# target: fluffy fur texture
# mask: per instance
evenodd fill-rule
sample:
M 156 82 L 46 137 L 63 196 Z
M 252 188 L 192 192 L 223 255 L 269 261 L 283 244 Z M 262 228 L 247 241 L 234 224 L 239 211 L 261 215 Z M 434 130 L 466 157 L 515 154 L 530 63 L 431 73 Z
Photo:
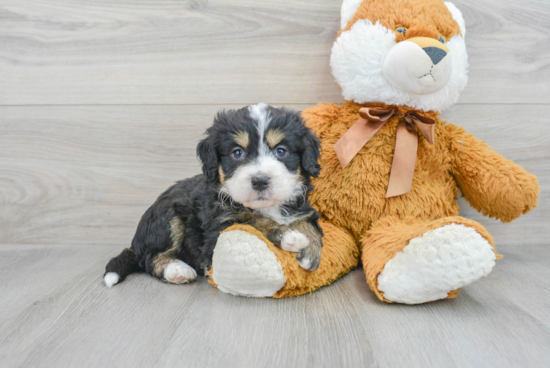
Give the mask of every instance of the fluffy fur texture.
M 434 300 L 446 298 L 451 290 L 456 290 L 490 273 L 494 267 L 496 257 L 489 242 L 485 239 L 473 228 L 452 223 L 424 233 L 418 237 L 411 239 L 405 247 L 386 263 L 383 270 L 378 277 L 378 290 L 383 293 L 385 298 L 399 303 L 416 304 Z
M 465 42 L 456 21 L 450 19 L 457 27 L 444 30 L 440 33 L 413 20 L 420 15 L 422 10 L 429 9 L 428 14 L 435 12 L 429 6 L 406 8 L 409 13 L 400 20 L 390 18 L 385 20 L 355 19 L 340 35 L 334 44 L 330 61 L 333 74 L 341 88 L 345 99 L 359 103 L 382 102 L 392 105 L 403 105 L 426 111 L 432 110 L 441 111 L 457 102 L 460 92 L 466 87 L 468 62 Z M 436 41 L 443 33 L 447 40 L 444 45 L 449 51 L 447 56 L 437 64 L 433 64 L 425 52 L 420 47 L 407 40 L 417 37 L 435 37 Z M 420 83 L 418 77 L 432 73 L 437 77 L 437 81 L 424 77 Z M 408 25 L 405 35 L 396 32 L 396 28 Z M 436 9 L 446 11 L 450 17 L 450 12 L 443 6 Z M 464 23 L 459 11 L 456 15 L 461 23 Z M 360 8 L 364 11 L 366 4 L 370 1 L 364 1 Z
M 385 267 L 393 258 L 398 257 L 411 240 L 440 229 L 444 229 L 450 225 L 463 226 L 472 229 L 484 239 L 493 248 L 494 242 L 491 236 L 482 225 L 472 220 L 456 216 L 450 216 L 430 221 L 417 220 L 413 217 L 400 218 L 396 217 L 389 217 L 381 219 L 370 229 L 362 240 L 362 260 L 368 282 L 371 288 L 380 299 L 389 302 L 400 302 L 401 300 L 387 299 L 378 286 L 379 278 Z M 452 298 L 458 295 L 458 287 L 453 286 L 459 281 L 463 281 L 467 276 L 460 280 L 454 279 L 442 287 L 433 284 L 433 279 L 429 277 L 420 277 L 416 279 L 416 287 L 423 292 L 422 295 L 409 295 L 408 303 L 413 304 L 412 298 L 416 298 L 418 303 L 447 297 Z M 484 252 L 476 252 L 479 257 L 474 264 L 468 255 L 469 261 L 461 271 L 479 276 L 471 278 L 470 283 L 481 277 L 478 270 L 502 257 L 493 250 L 494 255 Z M 462 240 L 448 236 L 444 239 L 440 238 L 434 248 L 434 252 L 438 251 L 437 247 L 442 246 L 442 253 L 446 254 L 445 248 L 450 244 L 463 251 L 468 247 L 475 244 L 485 247 L 485 243 L 476 236 L 477 241 L 472 244 L 463 244 Z M 398 264 L 393 267 L 393 279 L 401 277 L 401 282 L 410 277 L 408 264 Z M 456 260 L 445 263 L 439 262 L 439 273 L 445 273 L 451 276 L 457 272 L 456 266 L 461 260 Z M 429 274 L 429 269 L 435 267 L 431 263 L 429 257 L 416 263 L 416 274 L 422 273 Z M 427 299 L 426 296 L 435 295 L 434 286 L 438 294 L 435 299 Z M 455 255 L 466 257 L 466 254 L 459 252 Z M 422 261 L 426 270 L 419 265 Z
M 461 24 L 457 22 L 456 18 L 459 14 L 462 20 L 461 12 L 449 2 L 445 3 L 439 0 L 363 0 L 357 10 L 344 29 L 339 34 L 348 30 L 359 20 L 367 19 L 374 23 L 379 22 L 382 26 L 393 31 L 399 27 L 403 27 L 407 28 L 407 35 L 398 35 L 398 41 L 411 37 L 425 36 L 437 39 L 441 34 L 448 40 L 461 32 Z M 452 5 L 452 11 L 448 9 Z
M 272 296 L 285 285 L 286 281 L 282 266 L 278 261 L 274 253 L 267 248 L 263 240 L 257 236 L 241 230 L 235 230 L 230 233 L 225 232 L 220 235 L 213 257 L 213 272 L 212 277 L 219 283 L 218 287 L 221 291 L 235 295 L 254 297 L 261 297 Z
M 214 247 L 221 231 L 235 223 L 257 224 L 271 241 L 281 247 L 281 240 L 293 237 L 300 231 L 302 243 L 297 259 L 309 270 L 315 270 L 320 262 L 322 242 L 322 231 L 317 223 L 319 215 L 309 204 L 307 197 L 312 188 L 310 181 L 311 176 L 319 176 L 319 143 L 317 138 L 304 124 L 299 114 L 285 109 L 277 109 L 259 103 L 242 109 L 221 112 L 216 116 L 213 126 L 207 130 L 207 136 L 198 144 L 197 153 L 203 164 L 203 174 L 177 183 L 161 195 L 142 217 L 130 249 L 126 249 L 107 264 L 104 281 L 109 287 L 123 280 L 130 273 L 144 270 L 163 281 L 179 284 L 193 281 L 198 274 L 205 275 L 211 268 Z
M 212 269 L 210 283 L 221 290 L 237 295 L 270 297 L 279 298 L 296 296 L 311 292 L 338 279 L 357 266 L 359 258 L 359 250 L 355 242 L 349 233 L 321 220 L 320 224 L 326 234 L 323 238 L 323 244 L 329 243 L 329 247 L 323 245 L 320 265 L 315 272 L 308 271 L 297 263 L 297 253 L 287 252 L 274 245 L 263 233 L 249 225 L 237 224 L 232 226 L 225 230 L 217 243 L 215 253 L 219 251 L 224 253 L 223 262 L 215 256 Z M 284 286 L 278 289 L 266 287 L 274 284 L 274 280 L 279 280 L 278 268 L 275 263 L 281 265 Z M 266 265 L 264 250 L 275 256 L 275 260 Z M 248 253 L 246 243 L 254 243 L 254 253 L 259 253 L 258 258 L 252 253 Z M 247 237 L 245 242 L 241 243 L 243 239 L 243 232 L 248 233 L 252 238 Z M 260 272 L 267 268 L 269 272 Z M 250 268 L 259 272 L 251 272 Z
M 508 222 L 531 210 L 536 204 L 539 189 L 536 177 L 494 152 L 485 144 L 463 129 L 439 120 L 436 113 L 427 114 L 436 119 L 436 140 L 433 146 L 420 137 L 412 188 L 409 193 L 394 198 L 384 199 L 395 146 L 395 132 L 399 117 L 392 118 L 365 146 L 343 171 L 332 147 L 358 118 L 359 103 L 347 102 L 342 105 L 327 104 L 306 110 L 302 114 L 309 124 L 321 137 L 323 153 L 321 160 L 324 170 L 320 177 L 314 181 L 316 188 L 311 197 L 312 203 L 326 219 L 337 226 L 350 230 L 356 241 L 361 244 L 363 263 L 369 284 L 381 299 L 388 301 L 377 288 L 377 278 L 386 263 L 405 247 L 410 240 L 426 232 L 451 223 L 463 224 L 473 228 L 492 243 L 491 239 L 483 227 L 474 221 L 457 217 L 459 210 L 456 200 L 460 189 L 472 206 L 485 214 Z M 408 108 L 397 106 L 398 110 L 405 112 Z M 410 224 L 410 218 L 415 219 L 416 223 Z M 331 247 L 326 240 L 323 246 Z M 389 222 L 392 229 L 387 229 Z
M 363 0 L 344 0 L 341 9 L 341 29 L 345 29 L 348 22 L 354 15 L 357 11 L 358 8 L 361 4 Z
M 493 151 L 489 146 L 461 128 L 440 120 L 438 112 L 454 103 L 466 82 L 467 60 L 464 41 L 464 21 L 456 6 L 437 0 L 364 0 L 348 21 L 349 12 L 357 3 L 345 1 L 342 11 L 344 27 L 334 45 L 331 60 L 333 71 L 347 101 L 343 105 L 323 104 L 303 111 L 302 116 L 320 137 L 322 150 L 321 162 L 322 172 L 313 182 L 315 189 L 311 195 L 311 203 L 322 215 L 321 225 L 325 234 L 322 261 L 317 271 L 304 275 L 304 271 L 296 272 L 293 256 L 274 247 L 264 239 L 283 267 L 286 283 L 273 297 L 299 295 L 330 283 L 347 272 L 358 260 L 353 258 L 360 255 L 368 284 L 380 299 L 387 302 L 418 303 L 457 296 L 457 290 L 490 272 L 496 258 L 493 239 L 480 223 L 458 216 L 459 210 L 456 200 L 460 191 L 473 207 L 485 215 L 509 222 L 535 207 L 540 189 L 536 177 Z M 441 57 L 451 57 L 452 70 L 448 82 L 436 92 L 411 94 L 406 81 L 390 83 L 383 75 L 385 57 L 402 42 L 415 42 L 432 60 L 431 49 L 425 49 L 419 37 L 431 38 L 436 49 L 449 51 Z M 412 109 L 435 120 L 435 144 L 431 145 L 420 135 L 411 191 L 401 196 L 385 198 L 395 146 L 395 132 L 402 116 Z M 342 170 L 333 146 L 359 118 L 359 109 L 364 106 L 394 107 L 398 111 L 360 151 L 346 167 Z M 407 51 L 400 54 L 406 68 Z M 418 56 L 419 48 L 408 48 Z M 250 228 L 242 227 L 243 231 L 254 233 Z

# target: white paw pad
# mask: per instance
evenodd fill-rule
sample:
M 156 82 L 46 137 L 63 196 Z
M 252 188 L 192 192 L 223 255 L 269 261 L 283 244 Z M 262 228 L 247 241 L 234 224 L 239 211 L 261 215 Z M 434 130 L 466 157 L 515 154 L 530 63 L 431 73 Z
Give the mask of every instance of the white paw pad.
M 117 284 L 120 278 L 118 274 L 115 272 L 109 272 L 105 274 L 104 278 L 104 282 L 107 287 L 110 288 L 114 285 Z
M 304 248 L 309 245 L 309 239 L 305 235 L 298 231 L 294 230 L 289 230 L 284 233 L 281 242 L 281 248 L 286 251 L 293 252 L 298 252 Z
M 495 264 L 496 257 L 490 244 L 473 228 L 458 224 L 449 224 L 425 233 L 418 237 L 411 239 L 408 244 L 387 263 L 378 277 L 378 289 L 384 293 L 384 297 L 391 301 L 408 304 L 417 304 L 446 298 L 449 292 L 463 287 L 489 274 L 492 270 Z
M 166 280 L 171 283 L 180 284 L 187 283 L 196 279 L 197 275 L 195 270 L 184 262 L 180 260 L 175 260 L 167 265 L 164 270 L 163 275 Z

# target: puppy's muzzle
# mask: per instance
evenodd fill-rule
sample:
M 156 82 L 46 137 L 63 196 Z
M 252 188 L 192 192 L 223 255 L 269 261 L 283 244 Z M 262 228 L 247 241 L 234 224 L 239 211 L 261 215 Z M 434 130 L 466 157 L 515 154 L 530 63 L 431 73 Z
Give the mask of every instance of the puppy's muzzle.
M 270 180 L 268 176 L 256 176 L 251 179 L 252 188 L 256 191 L 260 192 L 267 189 L 269 186 Z

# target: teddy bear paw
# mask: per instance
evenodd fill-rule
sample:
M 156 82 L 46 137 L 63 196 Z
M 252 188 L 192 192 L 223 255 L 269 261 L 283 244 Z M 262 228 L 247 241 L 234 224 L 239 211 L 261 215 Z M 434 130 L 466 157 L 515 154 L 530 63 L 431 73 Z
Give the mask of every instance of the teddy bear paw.
M 222 233 L 219 237 L 213 254 L 212 277 L 219 290 L 231 294 L 252 297 L 270 297 L 286 285 L 286 280 L 281 263 L 277 259 L 276 255 L 270 250 L 266 243 L 256 236 L 241 230 L 232 230 Z
M 384 298 L 391 301 L 408 304 L 417 304 L 446 298 L 450 292 L 463 287 L 489 274 L 494 267 L 496 257 L 489 242 L 478 233 L 474 228 L 452 223 L 427 232 L 420 236 L 410 240 L 407 246 L 387 262 L 383 270 L 378 277 L 378 290 L 384 293 Z

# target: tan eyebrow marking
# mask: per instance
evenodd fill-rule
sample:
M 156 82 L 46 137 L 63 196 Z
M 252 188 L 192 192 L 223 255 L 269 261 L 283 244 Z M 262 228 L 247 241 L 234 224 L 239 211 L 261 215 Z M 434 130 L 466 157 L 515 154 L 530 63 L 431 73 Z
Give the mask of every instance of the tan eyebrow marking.
M 285 133 L 281 130 L 279 128 L 275 128 L 268 131 L 266 135 L 266 140 L 271 148 L 272 148 L 282 141 L 285 137 Z
M 248 132 L 244 131 L 239 131 L 239 132 L 233 135 L 235 142 L 243 148 L 247 148 L 247 147 L 249 143 L 249 137 Z

